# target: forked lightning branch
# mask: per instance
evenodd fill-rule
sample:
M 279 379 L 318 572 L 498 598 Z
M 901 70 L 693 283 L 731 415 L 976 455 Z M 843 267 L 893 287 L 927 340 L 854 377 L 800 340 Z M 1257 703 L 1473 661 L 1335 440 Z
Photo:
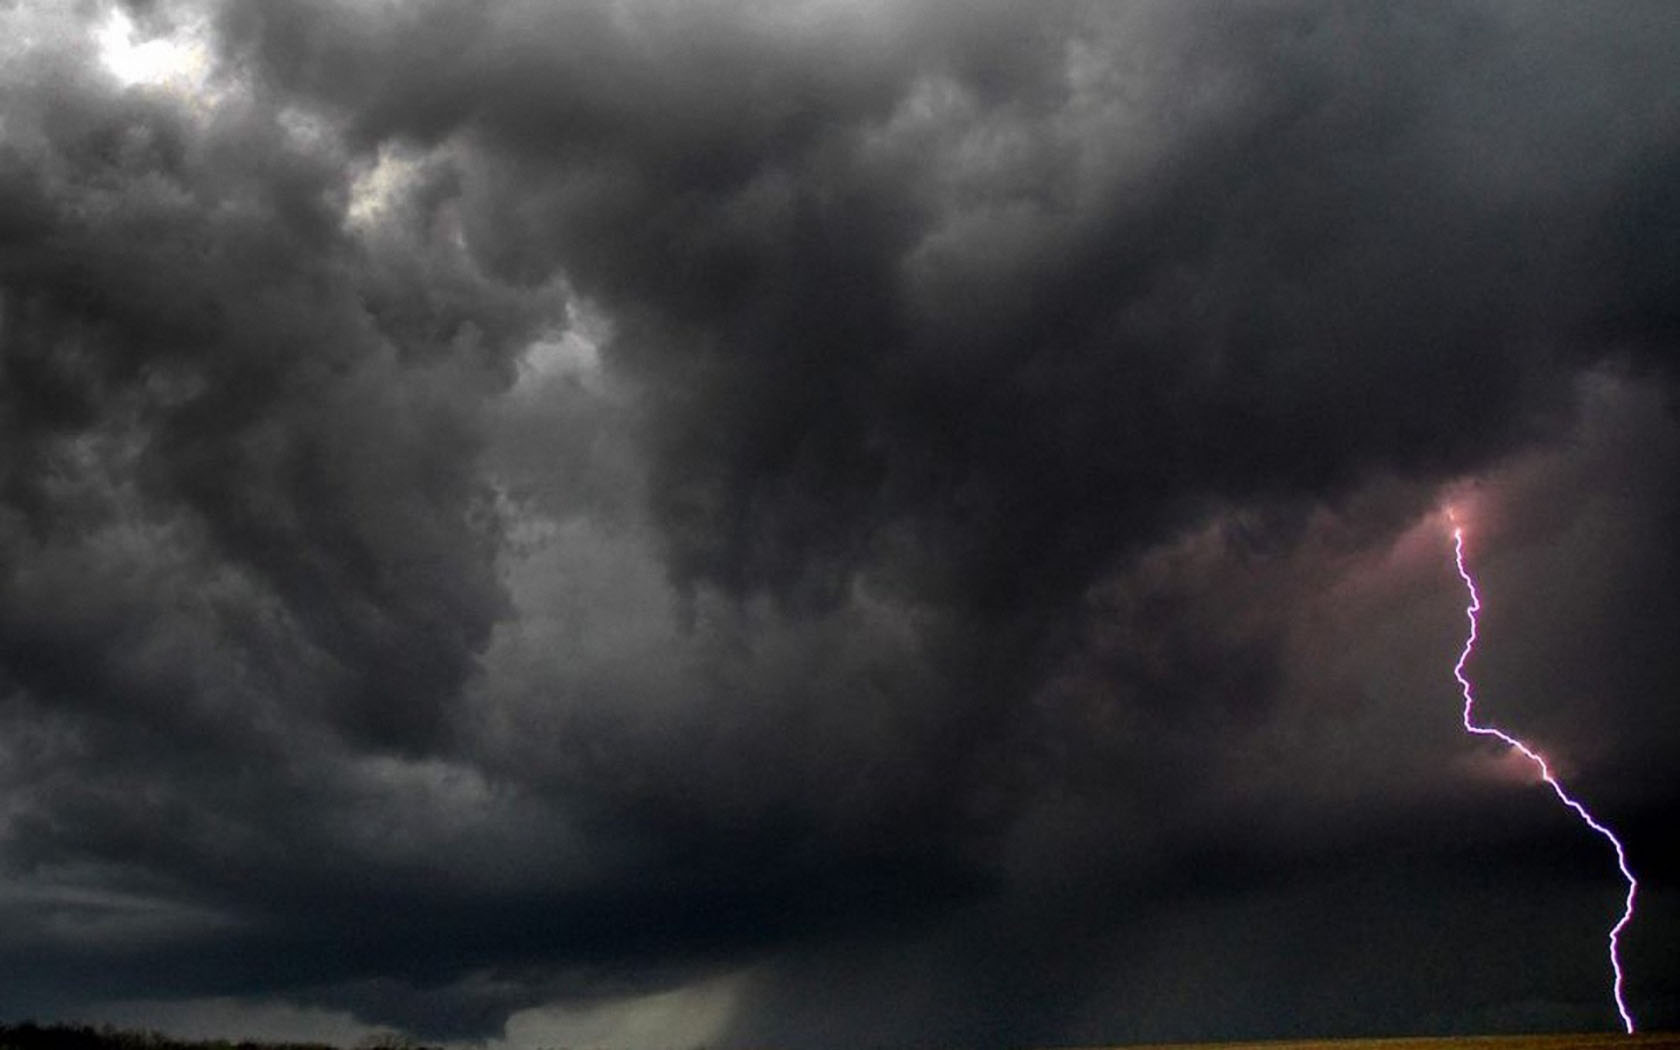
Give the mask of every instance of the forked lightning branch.
M 1628 1034 L 1635 1031 L 1635 1021 L 1624 1000 L 1624 976 L 1620 956 L 1620 936 L 1633 919 L 1637 882 L 1628 865 L 1624 845 L 1609 828 L 1591 815 L 1584 805 L 1566 792 L 1544 758 L 1521 740 L 1493 726 L 1477 724 L 1474 713 L 1475 693 L 1466 669 L 1478 641 L 1478 615 L 1482 607 L 1479 589 L 1466 564 L 1464 530 L 1457 522 L 1456 515 L 1449 509 L 1449 517 L 1453 522 L 1453 536 L 1456 567 L 1470 598 L 1466 611 L 1470 629 L 1453 672 L 1461 688 L 1463 699 L 1462 719 L 1464 727 L 1469 733 L 1497 738 L 1530 761 L 1560 801 L 1575 813 L 1587 826 L 1607 840 L 1614 850 L 1618 867 L 1627 884 L 1624 911 L 1608 933 L 1609 957 L 1613 975 L 1612 993 L 1617 1011 Z

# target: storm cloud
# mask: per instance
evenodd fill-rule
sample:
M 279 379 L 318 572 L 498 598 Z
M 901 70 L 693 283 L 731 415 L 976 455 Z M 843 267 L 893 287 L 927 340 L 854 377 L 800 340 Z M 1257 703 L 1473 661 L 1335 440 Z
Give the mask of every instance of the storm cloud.
M 1680 1024 L 1674 822 L 1680 691 L 1680 431 L 1675 418 L 1680 249 L 1680 12 L 1668 5 L 1164 3 L 181 0 L 21 3 L 0 8 L 0 1015 L 356 1038 L 372 1029 L 512 1045 L 995 1045 L 1596 1028 L 1614 1024 L 1602 939 L 1621 898 L 1612 857 L 1499 749 L 1462 734 L 1452 667 L 1466 625 L 1444 508 L 1461 515 L 1488 600 L 1475 676 L 1493 718 L 1532 739 L 1628 842 L 1643 908 L 1624 945 L 1631 1005 L 1649 1027 Z

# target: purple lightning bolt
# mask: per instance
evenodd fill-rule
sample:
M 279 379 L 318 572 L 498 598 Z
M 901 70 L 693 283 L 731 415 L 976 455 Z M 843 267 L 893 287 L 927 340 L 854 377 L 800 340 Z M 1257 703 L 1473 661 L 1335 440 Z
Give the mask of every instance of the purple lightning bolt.
M 1623 844 L 1609 828 L 1596 820 L 1581 803 L 1566 793 L 1543 757 L 1520 740 L 1494 727 L 1477 725 L 1473 720 L 1474 693 L 1465 668 L 1473 653 L 1478 636 L 1478 613 L 1481 608 L 1479 593 L 1465 562 L 1463 528 L 1456 525 L 1455 516 L 1453 533 L 1457 571 L 1471 597 L 1466 612 L 1469 622 L 1469 632 L 1453 673 L 1461 687 L 1464 703 L 1462 716 L 1464 728 L 1470 733 L 1495 737 L 1523 755 L 1536 766 L 1542 778 L 1562 803 L 1574 811 L 1586 825 L 1606 839 L 1614 849 L 1620 871 L 1628 885 L 1624 911 L 1608 934 L 1610 964 L 1614 974 L 1613 995 L 1617 1009 L 1628 1035 L 1635 1031 L 1635 1022 L 1623 999 L 1623 973 L 1619 956 L 1619 938 L 1633 918 L 1637 882 L 1627 863 Z

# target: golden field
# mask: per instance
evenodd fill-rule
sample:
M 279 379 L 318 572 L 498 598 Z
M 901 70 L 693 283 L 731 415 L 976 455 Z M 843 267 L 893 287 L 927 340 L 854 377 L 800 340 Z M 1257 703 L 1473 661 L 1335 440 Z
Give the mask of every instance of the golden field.
M 1460 1036 L 1322 1040 L 1298 1040 L 1187 1044 L 1157 1044 L 1124 1048 L 1128 1050 L 1680 1050 L 1680 1033 L 1674 1032 L 1624 1034 L 1619 1032 L 1499 1036 Z

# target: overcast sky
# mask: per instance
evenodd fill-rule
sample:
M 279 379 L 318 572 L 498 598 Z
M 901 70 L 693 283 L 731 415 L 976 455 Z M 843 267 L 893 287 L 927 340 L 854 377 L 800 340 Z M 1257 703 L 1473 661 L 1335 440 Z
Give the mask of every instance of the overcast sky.
M 1452 667 L 1468 628 L 1446 514 L 1455 508 L 1486 603 L 1474 676 L 1486 718 L 1531 740 L 1626 843 L 1641 897 L 1623 944 L 1628 1003 L 1643 1027 L 1680 1027 L 1680 542 L 1680 6 L 1669 2 L 1105 3 L 926 0 L 0 0 L 0 1019 L 111 1021 L 187 1034 L 355 1040 L 375 1030 L 498 1047 L 983 1046 L 1617 1028 L 1604 940 L 1625 892 L 1612 855 L 1504 746 L 1463 733 Z

